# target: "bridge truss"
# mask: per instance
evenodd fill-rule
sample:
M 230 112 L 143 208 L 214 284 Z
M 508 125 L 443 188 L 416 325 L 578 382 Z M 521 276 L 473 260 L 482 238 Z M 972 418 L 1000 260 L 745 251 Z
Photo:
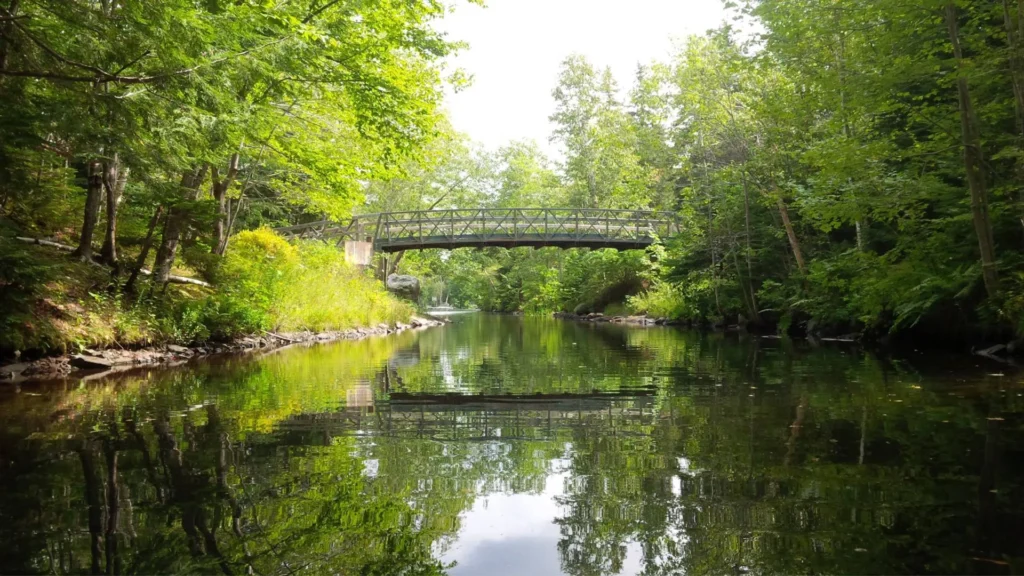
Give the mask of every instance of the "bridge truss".
M 678 223 L 665 215 L 650 211 L 592 209 L 501 208 L 434 210 L 378 213 L 359 215 L 344 224 L 327 220 L 276 229 L 286 236 L 299 238 L 336 239 L 339 244 L 346 241 L 372 242 L 375 251 L 396 252 L 413 249 L 501 246 L 613 248 L 621 250 L 646 248 L 658 240 L 679 233 Z

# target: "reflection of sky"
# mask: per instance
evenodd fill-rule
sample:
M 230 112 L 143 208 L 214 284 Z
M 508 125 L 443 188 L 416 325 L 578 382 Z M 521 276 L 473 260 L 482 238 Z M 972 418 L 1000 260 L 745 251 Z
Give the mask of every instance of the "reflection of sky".
M 453 576 L 464 576 L 482 574 L 490 576 L 520 575 L 543 576 L 563 574 L 557 546 L 562 534 L 554 520 L 562 516 L 562 508 L 555 503 L 555 497 L 563 494 L 564 483 L 570 474 L 562 472 L 546 477 L 544 491 L 538 494 L 492 494 L 478 498 L 472 509 L 463 514 L 460 531 L 456 540 L 444 553 L 442 560 L 445 564 L 456 562 L 456 566 L 448 572 Z M 630 543 L 621 575 L 637 574 L 642 570 L 640 545 Z
M 463 349 L 459 349 L 452 353 L 445 351 L 441 351 L 438 357 L 438 369 L 440 374 L 441 380 L 444 384 L 444 388 L 447 392 L 472 393 L 472 388 L 464 384 L 461 378 L 457 378 L 454 369 L 456 364 L 463 363 L 468 359 L 468 353 Z

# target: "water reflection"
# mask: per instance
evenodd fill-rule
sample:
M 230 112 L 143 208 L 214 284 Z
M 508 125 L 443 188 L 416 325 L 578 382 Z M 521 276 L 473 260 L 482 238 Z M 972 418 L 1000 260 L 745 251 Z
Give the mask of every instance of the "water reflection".
M 0 571 L 22 573 L 487 574 L 868 573 L 977 572 L 1002 574 L 1022 571 L 1024 405 L 1017 375 L 995 376 L 987 366 L 881 360 L 849 350 L 795 346 L 788 342 L 699 335 L 677 331 L 471 315 L 446 328 L 373 340 L 278 352 L 256 359 L 228 359 L 86 383 L 66 382 L 0 393 Z

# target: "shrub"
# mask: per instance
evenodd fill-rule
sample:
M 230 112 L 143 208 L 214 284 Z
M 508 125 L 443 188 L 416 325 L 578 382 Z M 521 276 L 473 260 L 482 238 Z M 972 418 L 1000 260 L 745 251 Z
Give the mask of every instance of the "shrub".
M 248 332 L 276 328 L 274 319 L 281 315 L 280 307 L 284 294 L 297 279 L 299 256 L 297 248 L 269 229 L 240 232 L 234 238 L 216 277 L 219 290 L 216 301 L 207 308 L 208 317 L 203 321 L 218 324 L 232 324 L 224 320 L 232 318 L 238 322 L 237 331 Z
M 645 313 L 653 317 L 676 319 L 693 319 L 699 316 L 698 312 L 682 289 L 670 282 L 658 281 L 646 291 L 640 294 L 627 297 L 627 306 L 634 313 L 641 314 Z
M 292 245 L 269 229 L 240 232 L 234 239 L 217 276 L 220 291 L 213 302 L 207 305 L 203 322 L 214 337 L 229 335 L 233 332 L 252 332 L 260 330 L 334 330 L 384 322 L 391 323 L 407 320 L 413 311 L 413 307 L 388 294 L 381 283 L 370 278 L 363 272 L 345 261 L 343 252 L 331 245 L 313 241 Z

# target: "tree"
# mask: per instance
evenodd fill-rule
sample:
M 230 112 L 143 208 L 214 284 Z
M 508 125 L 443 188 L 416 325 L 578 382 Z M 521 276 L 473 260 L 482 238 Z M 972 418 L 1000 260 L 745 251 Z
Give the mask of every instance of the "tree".
M 552 93 L 556 103 L 556 112 L 549 118 L 556 126 L 551 139 L 562 143 L 566 152 L 565 172 L 570 182 L 570 201 L 575 207 L 592 208 L 645 208 L 651 204 L 646 194 L 646 187 L 651 174 L 641 166 L 635 151 L 636 137 L 630 118 L 619 101 L 617 85 L 609 69 L 599 73 L 581 56 L 571 56 L 564 61 L 557 86 Z

